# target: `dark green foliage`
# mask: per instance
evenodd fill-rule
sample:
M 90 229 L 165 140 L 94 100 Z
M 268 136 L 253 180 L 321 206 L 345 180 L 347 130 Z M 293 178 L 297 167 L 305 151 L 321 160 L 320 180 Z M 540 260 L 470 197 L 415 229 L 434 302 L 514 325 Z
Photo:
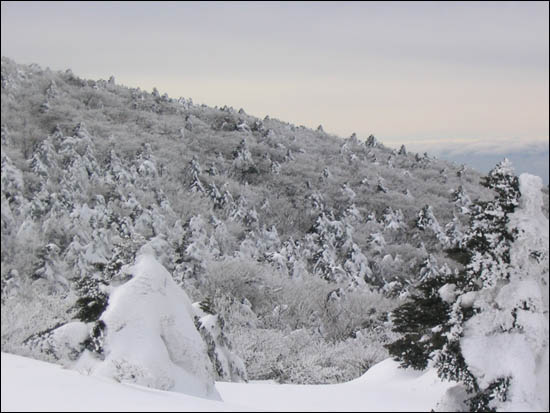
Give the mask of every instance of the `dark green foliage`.
M 507 395 L 510 384 L 510 377 L 503 378 L 499 378 L 493 382 L 485 389 L 466 401 L 469 407 L 471 412 L 495 412 L 496 408 L 490 406 L 490 402 L 495 399 L 501 402 L 505 402 L 507 399 Z
M 466 270 L 455 276 L 438 275 L 434 278 L 428 278 L 418 286 L 418 293 L 392 313 L 394 324 L 394 331 L 403 334 L 401 338 L 386 346 L 393 357 L 400 362 L 403 367 L 426 368 L 429 359 L 436 355 L 436 365 L 439 377 L 464 383 L 467 391 L 475 395 L 466 402 L 472 411 L 487 411 L 491 400 L 497 398 L 504 402 L 510 378 L 497 380 L 485 389 L 480 388 L 475 377 L 470 371 L 461 351 L 460 342 L 462 327 L 466 321 L 476 313 L 475 308 L 454 303 L 443 302 L 438 292 L 439 288 L 448 282 L 454 284 L 457 296 L 466 292 L 492 285 L 496 277 L 506 277 L 506 273 L 486 275 L 481 272 L 493 263 L 510 263 L 509 250 L 515 234 L 507 230 L 508 216 L 518 204 L 519 192 L 518 179 L 513 174 L 509 164 L 506 160 L 496 166 L 481 183 L 497 192 L 497 198 L 493 201 L 484 202 L 478 201 L 473 205 L 469 230 L 465 235 L 465 247 L 455 247 L 445 251 L 449 257 L 466 266 Z M 421 217 L 427 215 L 423 209 Z M 452 335 L 446 333 L 454 330 Z M 437 327 L 434 334 L 433 327 Z
M 427 366 L 430 354 L 435 348 L 431 343 L 427 344 L 421 343 L 421 334 L 411 333 L 385 346 L 386 348 L 396 361 L 401 361 L 400 365 L 404 368 L 411 367 L 418 370 L 424 370 Z
M 216 314 L 216 312 L 214 308 L 214 304 L 211 298 L 207 297 L 199 303 L 199 308 L 200 306 L 201 310 L 208 314 Z
M 123 239 L 122 242 L 115 244 L 113 248 L 113 253 L 111 258 L 107 264 L 103 267 L 102 275 L 105 280 L 110 280 L 117 276 L 124 265 L 132 263 L 134 261 L 136 252 L 139 247 L 139 240 L 127 239 Z
M 495 191 L 498 195 L 494 201 L 484 202 L 477 202 L 472 212 L 471 226 L 466 238 L 466 246 L 470 251 L 482 254 L 488 254 L 496 260 L 502 260 L 506 263 L 510 263 L 509 248 L 515 237 L 515 233 L 508 231 L 507 226 L 509 220 L 508 215 L 512 213 L 518 204 L 520 195 L 518 178 L 514 175 L 509 162 L 505 159 L 489 172 L 488 176 L 482 178 L 481 184 Z
M 106 308 L 108 304 L 108 295 L 99 289 L 101 284 L 105 285 L 105 284 L 94 279 L 90 278 L 86 278 L 78 281 L 77 286 L 80 296 L 75 303 L 75 307 L 78 311 L 75 317 L 84 322 L 92 322 L 98 320 L 98 319 Z
M 476 379 L 469 371 L 461 351 L 459 341 L 453 340 L 448 343 L 438 357 L 437 362 L 437 369 L 439 377 L 446 380 L 462 382 L 466 385 L 466 389 L 470 392 L 479 390 Z
M 455 248 L 451 248 L 444 250 L 444 251 L 448 257 L 461 264 L 465 266 L 466 265 L 468 264 L 471 258 L 471 253 L 467 249 L 458 247 L 453 247 Z
M 86 349 L 97 354 L 102 355 L 104 350 L 103 349 L 104 331 L 106 327 L 105 323 L 101 320 L 96 321 L 88 338 L 83 341 L 82 344 L 84 347 Z
M 435 350 L 441 349 L 446 342 L 444 335 L 449 317 L 449 305 L 441 299 L 438 290 L 446 283 L 453 280 L 441 278 L 429 278 L 417 287 L 418 292 L 411 296 L 410 300 L 392 312 L 393 331 L 403 334 L 401 338 L 385 346 L 394 359 L 401 362 L 401 367 L 412 367 L 419 370 L 426 368 L 428 361 Z
M 484 186 L 493 189 L 498 195 L 498 202 L 506 213 L 512 213 L 518 204 L 518 200 L 520 196 L 518 177 L 514 174 L 509 162 L 506 158 L 505 160 L 497 164 L 489 173 L 486 177 L 483 177 L 480 183 Z

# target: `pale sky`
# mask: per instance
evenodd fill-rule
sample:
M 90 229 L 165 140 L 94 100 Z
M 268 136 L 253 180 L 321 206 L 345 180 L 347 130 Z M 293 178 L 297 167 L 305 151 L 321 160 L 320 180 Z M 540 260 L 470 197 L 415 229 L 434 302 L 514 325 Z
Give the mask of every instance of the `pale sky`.
M 260 117 L 268 116 L 314 128 L 321 124 L 327 132 L 346 137 L 355 131 L 361 138 L 373 134 L 389 146 L 397 147 L 403 143 L 413 150 L 442 151 L 506 151 L 523 147 L 548 149 L 549 123 L 549 2 L 459 2 L 455 3 L 371 2 L 180 2 L 1 2 L 1 53 L 19 63 L 36 63 L 55 70 L 72 69 L 79 77 L 97 79 L 114 75 L 118 83 L 149 90 L 155 87 L 173 97 L 191 97 L 195 103 L 242 108 L 248 113 Z

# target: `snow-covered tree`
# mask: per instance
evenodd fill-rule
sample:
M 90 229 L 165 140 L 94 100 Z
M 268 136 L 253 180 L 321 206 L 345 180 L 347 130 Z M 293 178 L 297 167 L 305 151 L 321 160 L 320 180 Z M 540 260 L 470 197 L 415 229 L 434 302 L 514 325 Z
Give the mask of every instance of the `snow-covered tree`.
M 330 170 L 329 169 L 325 167 L 322 172 L 321 176 L 319 177 L 319 181 L 322 182 L 323 182 L 330 178 L 331 176 Z
M 246 176 L 246 174 L 253 174 L 258 172 L 258 169 L 253 160 L 252 155 L 249 149 L 247 141 L 243 138 L 237 147 L 233 152 L 233 158 L 234 158 L 232 166 L 233 172 L 239 174 L 239 176 Z
M 471 228 L 466 235 L 467 246 L 471 251 L 471 258 L 466 270 L 465 279 L 468 283 L 457 291 L 450 315 L 448 342 L 437 356 L 437 365 L 440 376 L 461 381 L 469 397 L 463 402 L 473 411 L 506 408 L 521 410 L 541 402 L 533 388 L 540 387 L 544 376 L 548 377 L 548 370 L 538 368 L 535 359 L 539 361 L 548 342 L 548 323 L 543 314 L 548 305 L 544 303 L 547 287 L 542 287 L 548 276 L 548 260 L 540 262 L 530 254 L 548 246 L 548 221 L 541 214 L 540 178 L 524 174 L 518 181 L 509 162 L 505 160 L 495 166 L 483 183 L 497 192 L 496 200 L 480 204 L 474 210 Z M 495 349 L 488 358 L 482 347 Z M 502 359 L 509 360 L 504 365 Z M 520 210 L 516 209 L 521 202 Z
M 352 282 L 357 285 L 362 285 L 366 282 L 372 281 L 373 276 L 372 271 L 369 266 L 368 260 L 357 244 L 353 243 L 348 252 L 343 267 L 347 271 Z
M 378 144 L 378 142 L 374 136 L 374 135 L 370 134 L 366 141 L 366 146 L 369 147 L 376 147 Z
M 176 251 L 178 255 L 177 263 L 186 263 L 189 275 L 195 278 L 199 278 L 204 272 L 205 265 L 207 261 L 216 258 L 220 253 L 217 247 L 215 240 L 208 234 L 206 221 L 199 215 L 190 218 L 184 226 L 185 234 L 183 239 Z
M 378 180 L 377 185 L 376 187 L 377 191 L 381 192 L 386 193 L 388 192 L 388 188 L 387 188 L 383 179 L 384 178 L 379 177 Z
M 244 363 L 233 351 L 233 346 L 225 331 L 226 322 L 222 316 L 216 312 L 215 305 L 209 297 L 202 301 L 193 304 L 195 312 L 195 324 L 207 346 L 207 352 L 214 368 L 216 380 L 238 382 L 247 381 L 247 375 Z
M 47 285 L 55 291 L 63 291 L 68 289 L 69 285 L 68 280 L 64 277 L 63 264 L 64 264 L 59 257 L 60 249 L 55 243 L 49 243 L 42 248 L 37 257 L 37 262 L 35 265 L 35 270 L 31 277 L 35 280 L 43 280 L 47 281 Z
M 186 171 L 186 175 L 189 183 L 188 187 L 191 192 L 200 193 L 205 193 L 206 191 L 200 179 L 200 176 L 202 172 L 202 169 L 196 157 L 193 157 L 189 163 Z
M 548 399 L 540 399 L 535 389 L 540 388 L 548 377 L 548 366 L 540 367 L 540 360 L 547 358 L 548 339 L 547 298 L 548 259 L 538 252 L 548 247 L 548 222 L 541 212 L 540 179 L 524 174 L 520 179 L 521 187 L 506 159 L 490 172 L 484 183 L 498 194 L 494 201 L 478 202 L 474 205 L 470 228 L 465 237 L 469 259 L 465 271 L 458 273 L 448 273 L 427 278 L 417 287 L 422 295 L 413 295 L 410 301 L 394 311 L 394 326 L 404 336 L 389 346 L 390 353 L 405 365 L 423 369 L 432 360 L 441 378 L 458 381 L 460 390 L 449 392 L 442 405 L 474 411 L 483 411 L 507 408 L 514 410 L 530 410 L 527 406 L 548 407 Z M 517 211 L 518 198 L 521 206 Z
M 194 325 L 194 310 L 186 293 L 176 285 L 168 271 L 156 260 L 153 250 L 142 248 L 131 270 L 134 278 L 112 291 L 112 299 L 100 318 L 104 325 L 103 358 L 98 358 L 88 355 L 79 358 L 79 364 L 84 368 L 90 369 L 92 374 L 163 390 L 182 392 L 200 397 L 219 399 L 219 395 L 215 389 L 213 371 L 207 352 L 207 347 Z
M 456 206 L 460 208 L 462 213 L 468 213 L 469 211 L 468 207 L 470 206 L 472 202 L 469 196 L 465 193 L 463 188 L 461 184 L 457 190 L 453 191 L 451 194 L 451 201 L 455 203 Z
M 417 228 L 423 231 L 430 230 L 434 233 L 437 239 L 444 245 L 448 245 L 448 239 L 446 235 L 443 231 L 438 221 L 433 212 L 433 208 L 429 205 L 426 205 L 418 212 L 417 217 L 415 224 Z

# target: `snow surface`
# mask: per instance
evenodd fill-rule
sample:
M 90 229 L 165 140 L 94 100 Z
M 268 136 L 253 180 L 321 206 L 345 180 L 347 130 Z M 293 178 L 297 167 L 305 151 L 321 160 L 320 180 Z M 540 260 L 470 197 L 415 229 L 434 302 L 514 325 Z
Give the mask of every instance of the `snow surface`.
M 430 411 L 442 397 L 446 390 L 452 387 L 455 383 L 443 382 L 438 378 L 435 370 L 419 371 L 399 368 L 399 364 L 391 359 L 387 359 L 374 366 L 358 379 L 343 384 L 325 385 L 299 385 L 258 382 L 246 384 L 223 382 L 218 382 L 217 387 L 224 401 L 231 403 L 239 403 L 251 408 L 279 411 L 361 411 L 366 412 L 389 411 Z
M 244 407 L 207 399 L 195 397 L 186 394 L 162 391 L 132 384 L 122 383 L 107 378 L 83 375 L 73 370 L 66 370 L 60 366 L 14 355 L 1 353 L 1 411 L 8 411 L 244 411 Z
M 374 366 L 362 377 L 347 383 L 332 385 L 282 385 L 269 382 L 235 383 L 219 382 L 215 384 L 224 402 L 194 397 L 186 394 L 162 391 L 127 383 L 121 383 L 109 378 L 82 375 L 73 370 L 66 370 L 60 366 L 2 352 L 1 359 L 1 411 L 8 411 L 303 411 L 429 411 L 454 383 L 439 381 L 434 370 L 423 372 L 400 369 L 397 362 L 388 359 Z

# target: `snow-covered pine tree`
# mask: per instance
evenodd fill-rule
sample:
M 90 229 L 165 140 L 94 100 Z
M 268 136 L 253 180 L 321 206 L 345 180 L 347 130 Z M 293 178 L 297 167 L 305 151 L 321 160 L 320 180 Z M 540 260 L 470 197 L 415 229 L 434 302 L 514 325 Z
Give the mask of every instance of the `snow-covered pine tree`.
M 182 241 L 176 250 L 178 257 L 175 262 L 178 264 L 185 263 L 187 274 L 197 280 L 204 272 L 205 266 L 208 260 L 216 258 L 220 253 L 215 240 L 208 234 L 206 221 L 199 214 L 190 218 L 184 226 L 185 233 Z
M 548 328 L 544 313 L 548 306 L 543 297 L 548 286 L 541 288 L 548 277 L 548 261 L 542 264 L 535 259 L 527 263 L 525 251 L 526 238 L 521 242 L 516 242 L 518 227 L 535 234 L 536 251 L 548 243 L 548 236 L 541 227 L 549 227 L 540 210 L 540 179 L 538 187 L 527 177 L 522 188 L 522 203 L 526 211 L 513 214 L 518 204 L 520 187 L 509 162 L 505 160 L 497 165 L 482 182 L 497 193 L 496 199 L 488 202 L 478 202 L 474 205 L 470 228 L 465 237 L 466 252 L 469 258 L 465 271 L 455 274 L 447 273 L 428 278 L 416 288 L 423 294 L 414 294 L 409 301 L 393 312 L 394 330 L 403 334 L 402 338 L 388 346 L 389 352 L 405 366 L 424 369 L 432 359 L 441 378 L 458 381 L 463 391 L 449 393 L 449 399 L 461 395 L 460 400 L 453 400 L 451 404 L 472 411 L 490 411 L 507 406 L 529 406 L 529 397 L 536 398 L 533 386 L 539 386 L 548 370 L 540 369 L 535 360 L 544 359 L 544 352 L 548 342 Z M 488 355 L 485 348 L 491 348 L 496 355 Z M 521 249 L 524 253 L 514 254 L 515 248 Z M 528 222 L 534 218 L 543 224 Z M 537 198 L 539 203 L 533 202 L 529 198 Z
M 447 246 L 449 241 L 446 235 L 443 231 L 437 219 L 434 214 L 431 205 L 425 205 L 419 212 L 415 224 L 417 228 L 423 231 L 430 230 L 434 233 L 435 237 L 445 246 Z
M 384 209 L 383 213 L 382 220 L 384 227 L 384 231 L 398 230 L 404 226 L 404 218 L 403 214 L 401 210 L 394 210 L 389 206 Z
M 321 182 L 324 182 L 330 178 L 331 176 L 330 170 L 326 167 L 325 167 L 322 172 L 322 174 L 319 178 L 320 183 Z
M 201 301 L 192 305 L 195 311 L 194 323 L 196 327 L 207 346 L 207 352 L 214 368 L 214 372 L 217 380 L 224 381 L 238 382 L 247 381 L 247 375 L 244 363 L 233 351 L 233 346 L 225 331 L 226 327 L 226 322 L 222 316 L 216 312 L 216 305 L 210 297 L 208 297 Z
M 249 149 L 247 141 L 243 138 L 237 147 L 233 152 L 233 158 L 232 171 L 238 178 L 246 180 L 247 174 L 253 174 L 258 173 L 258 168 L 253 160 L 252 155 Z
M 367 139 L 365 144 L 366 144 L 367 147 L 375 147 L 379 144 L 378 143 L 375 137 L 371 133 Z
M 202 169 L 198 160 L 196 156 L 194 156 L 190 161 L 188 166 L 186 172 L 187 179 L 189 183 L 188 187 L 191 192 L 198 193 L 205 193 L 206 191 L 200 179 L 200 176 L 202 172 Z
M 448 315 L 451 306 L 444 300 L 439 292 L 444 285 L 455 280 L 446 275 L 437 277 L 426 277 L 415 289 L 406 302 L 391 313 L 392 329 L 395 333 L 400 333 L 401 337 L 395 341 L 385 346 L 393 358 L 401 363 L 401 367 L 410 367 L 420 370 L 425 369 L 435 350 L 441 349 L 446 341 L 445 335 L 447 331 Z
M 336 282 L 343 281 L 346 275 L 338 261 L 338 249 L 342 244 L 342 238 L 344 234 L 344 226 L 342 222 L 336 220 L 332 212 L 322 212 L 318 217 L 310 231 L 313 233 L 314 237 L 313 255 L 310 260 L 312 271 L 320 277 L 330 282 Z
M 353 284 L 359 286 L 359 285 L 363 286 L 367 282 L 373 281 L 373 277 L 372 270 L 370 269 L 368 260 L 356 243 L 353 242 L 346 255 L 346 260 L 343 266 L 347 272 L 349 278 Z
M 454 202 L 457 207 L 462 214 L 466 214 L 470 212 L 469 208 L 472 202 L 468 195 L 464 191 L 464 190 L 461 184 L 456 191 L 451 192 L 451 201 Z
M 518 389 L 526 393 L 533 391 L 524 389 L 531 386 L 522 372 L 509 367 L 502 368 L 501 360 L 484 355 L 485 360 L 480 360 L 480 353 L 484 347 L 490 347 L 496 353 L 514 363 L 514 351 L 519 351 L 524 364 L 533 357 L 533 343 L 548 338 L 540 328 L 540 323 L 533 323 L 540 315 L 544 307 L 541 302 L 538 279 L 542 273 L 529 274 L 516 267 L 511 259 L 511 252 L 518 233 L 518 224 L 530 227 L 529 220 L 540 216 L 540 202 L 538 212 L 531 206 L 533 217 L 525 214 L 522 221 L 510 226 L 510 218 L 519 204 L 520 196 L 519 182 L 509 161 L 505 159 L 497 165 L 481 183 L 495 190 L 497 196 L 494 201 L 477 203 L 473 208 L 471 226 L 465 237 L 465 243 L 471 257 L 465 271 L 465 283 L 457 289 L 450 316 L 448 342 L 437 355 L 436 363 L 440 377 L 457 380 L 463 383 L 465 390 L 471 396 L 464 401 L 471 411 L 493 411 L 511 399 L 526 398 Z M 534 202 L 528 199 L 537 193 L 526 184 L 521 202 L 527 204 Z M 534 287 L 526 288 L 529 283 L 537 282 Z M 530 341 L 532 345 L 526 345 L 525 341 Z

